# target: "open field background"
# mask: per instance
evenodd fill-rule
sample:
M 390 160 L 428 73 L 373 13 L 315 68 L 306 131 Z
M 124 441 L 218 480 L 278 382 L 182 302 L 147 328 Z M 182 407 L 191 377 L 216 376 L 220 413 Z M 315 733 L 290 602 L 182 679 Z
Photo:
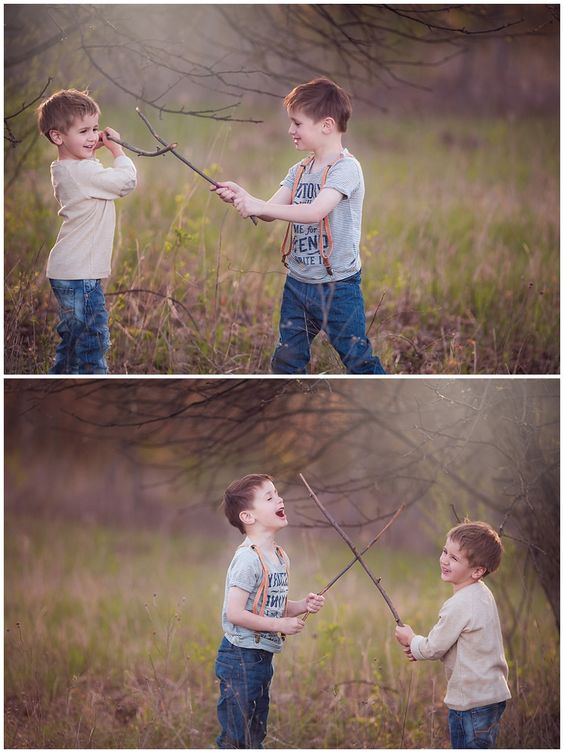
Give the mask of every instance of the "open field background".
M 221 638 L 220 617 L 225 571 L 237 542 L 218 517 L 216 534 L 177 535 L 158 531 L 111 530 L 107 527 L 9 515 L 6 520 L 5 615 L 5 746 L 43 748 L 211 748 L 217 731 L 215 712 L 217 689 L 214 673 L 215 652 Z M 284 748 L 449 748 L 443 699 L 445 686 L 441 663 L 409 664 L 393 638 L 394 621 L 381 597 L 361 570 L 354 568 L 328 593 L 326 609 L 309 620 L 301 636 L 288 638 L 282 653 L 276 657 L 267 747 Z M 559 640 L 546 602 L 511 546 L 499 573 L 488 580 L 498 600 L 505 637 L 513 698 L 503 719 L 499 748 L 559 748 Z M 438 576 L 438 556 L 423 556 L 383 547 L 369 555 L 366 562 L 382 579 L 402 618 L 423 633 L 435 623 L 440 605 L 451 593 Z M 346 546 L 288 529 L 282 542 L 292 559 L 290 597 L 302 598 L 302 591 L 320 588 L 351 559 Z M 509 593 L 520 606 L 516 613 L 506 601 Z
M 363 288 L 373 344 L 390 373 L 549 373 L 558 372 L 559 310 L 558 132 L 556 124 L 544 120 L 456 119 L 397 120 L 378 116 L 355 123 L 346 142 L 363 164 L 367 188 L 363 230 Z M 275 344 L 284 271 L 279 259 L 283 223 L 262 224 L 256 228 L 207 192 L 207 184 L 171 156 L 136 159 L 140 180 L 136 193 L 117 202 L 119 212 L 112 277 L 107 285 L 113 344 L 110 355 L 111 371 L 118 373 L 268 373 L 270 356 Z M 43 271 L 60 223 L 50 185 L 48 165 L 55 151 L 42 141 L 37 147 L 33 167 L 26 168 L 6 193 L 5 236 L 6 303 L 6 371 L 10 373 L 46 373 L 56 342 L 56 307 Z M 235 179 L 263 198 L 271 195 L 297 157 L 287 142 L 285 113 L 276 111 L 261 125 L 220 125 L 166 121 L 156 127 L 169 140 L 178 140 L 182 152 L 217 179 Z M 116 127 L 129 141 L 152 149 L 151 136 L 133 112 L 124 110 L 104 114 L 102 121 Z M 335 352 L 321 339 L 316 345 L 312 371 L 343 372 Z
M 282 98 L 296 84 L 326 74 L 353 91 L 354 112 L 346 143 L 363 165 L 367 188 L 362 235 L 363 285 L 370 337 L 387 370 L 393 374 L 550 374 L 559 372 L 559 236 L 558 13 L 554 6 L 468 6 L 433 10 L 415 6 L 406 14 L 389 6 L 195 6 L 191 5 L 6 7 L 5 286 L 5 372 L 40 375 L 48 370 L 56 341 L 56 309 L 43 271 L 60 224 L 48 176 L 55 149 L 36 133 L 32 103 L 63 87 L 88 87 L 103 109 L 102 125 L 112 124 L 127 141 L 152 150 L 154 141 L 134 111 L 138 104 L 166 140 L 178 142 L 180 151 L 216 179 L 235 179 L 259 197 L 270 197 L 298 156 L 289 141 Z M 110 354 L 111 371 L 123 374 L 266 374 L 276 338 L 284 270 L 278 257 L 284 226 L 277 222 L 254 227 L 207 192 L 208 185 L 170 155 L 153 159 L 135 157 L 140 181 L 135 193 L 119 201 L 113 271 L 107 285 L 113 344 Z M 342 373 L 341 362 L 321 335 L 314 347 L 312 372 Z
M 226 568 L 242 538 L 226 521 L 219 504 L 227 483 L 249 472 L 270 472 L 284 500 L 290 524 L 278 540 L 291 557 L 290 599 L 321 588 L 351 560 L 350 551 L 320 517 L 297 473 L 301 472 L 358 546 L 367 544 L 403 504 L 405 509 L 366 558 L 405 623 L 426 634 L 452 590 L 441 583 L 437 559 L 447 531 L 462 517 L 487 521 L 502 533 L 506 552 L 500 570 L 487 579 L 499 606 L 513 697 L 503 721 L 500 748 L 559 748 L 559 663 L 560 565 L 559 490 L 559 379 L 312 380 L 184 379 L 5 380 L 5 746 L 35 748 L 208 748 L 216 736 L 214 658 L 221 635 L 220 617 Z M 446 748 L 445 682 L 441 663 L 409 664 L 394 640 L 394 618 L 369 579 L 356 565 L 328 592 L 326 609 L 309 619 L 301 636 L 289 637 L 276 663 L 268 746 L 284 748 Z

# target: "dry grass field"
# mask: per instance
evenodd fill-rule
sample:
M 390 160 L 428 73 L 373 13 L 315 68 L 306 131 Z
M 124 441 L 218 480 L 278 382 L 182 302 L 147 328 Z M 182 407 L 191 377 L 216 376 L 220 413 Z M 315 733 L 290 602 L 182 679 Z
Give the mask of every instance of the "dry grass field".
M 535 374 L 559 372 L 559 204 L 558 127 L 549 119 L 395 119 L 377 116 L 354 121 L 347 144 L 363 165 L 367 188 L 363 226 L 363 288 L 371 339 L 387 370 L 393 374 Z M 281 223 L 262 223 L 257 229 L 209 193 L 205 182 L 169 155 L 153 159 L 136 158 L 140 182 L 136 193 L 119 201 L 113 272 L 107 286 L 113 344 L 109 359 L 112 372 L 126 374 L 267 373 L 276 337 L 284 270 L 277 255 L 284 228 Z M 5 372 L 40 375 L 48 371 L 56 342 L 56 310 L 43 270 L 60 224 L 49 181 L 49 164 L 55 155 L 44 139 L 31 149 L 14 179 L 8 181 L 5 199 Z M 219 124 L 170 116 L 156 125 L 162 136 L 177 140 L 181 151 L 216 178 L 235 179 L 261 197 L 269 197 L 297 157 L 286 134 L 285 114 L 267 111 L 263 125 Z M 133 112 L 104 113 L 102 124 L 113 124 L 130 142 L 152 148 L 151 136 Z M 315 343 L 312 372 L 343 373 L 339 358 L 321 335 Z M 8 177 L 23 154 L 16 151 L 5 160 Z
M 6 519 L 5 584 L 5 747 L 10 748 L 212 748 L 217 733 L 214 658 L 221 637 L 220 616 L 225 571 L 233 551 L 221 527 L 215 537 L 110 529 L 99 526 L 11 515 Z M 377 591 L 359 568 L 351 570 L 328 594 L 325 610 L 310 618 L 302 635 L 288 638 L 282 653 L 276 657 L 267 747 L 279 748 L 448 748 L 443 669 L 439 662 L 409 664 L 393 638 L 394 621 Z M 559 748 L 559 639 L 548 605 L 530 573 L 524 574 L 522 557 L 509 546 L 503 568 L 489 580 L 500 608 L 513 697 L 502 723 L 499 748 Z M 403 620 L 422 633 L 435 623 L 440 605 L 451 593 L 438 576 L 438 559 L 383 548 L 369 553 L 367 562 L 382 579 Z M 318 589 L 348 561 L 346 547 L 321 544 L 312 533 L 289 531 L 283 543 L 292 559 L 290 597 L 301 598 L 303 590 Z

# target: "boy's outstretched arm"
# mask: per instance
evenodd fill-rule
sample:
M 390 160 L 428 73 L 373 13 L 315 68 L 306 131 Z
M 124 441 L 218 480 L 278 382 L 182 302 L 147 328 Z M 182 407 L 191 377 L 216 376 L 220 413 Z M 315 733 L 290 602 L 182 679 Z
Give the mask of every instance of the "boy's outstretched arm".
M 267 202 L 256 198 L 245 192 L 233 198 L 233 202 L 242 217 L 247 217 L 251 215 L 259 216 L 263 219 L 268 220 L 278 219 L 296 223 L 309 224 L 319 223 L 324 217 L 328 216 L 343 198 L 343 194 L 332 188 L 323 188 L 313 202 L 301 204 L 290 204 L 290 189 L 283 187 Z M 282 196 L 287 197 L 287 201 L 279 201 Z
M 247 191 L 237 184 L 231 181 L 224 181 L 215 186 L 211 187 L 210 190 L 216 193 L 225 203 L 236 204 L 236 199 L 241 199 L 245 196 L 254 201 L 267 205 L 281 205 L 290 206 L 291 193 L 290 189 L 286 187 L 280 187 L 272 197 L 266 202 L 251 196 Z M 259 213 L 255 215 L 264 221 L 270 222 L 277 218 Z
M 246 609 L 246 605 L 249 597 L 249 593 L 240 588 L 234 586 L 229 589 L 226 615 L 228 620 L 233 624 L 258 632 L 281 632 L 287 635 L 298 634 L 304 627 L 305 623 L 296 616 L 280 618 L 262 616 L 254 614 Z
M 287 615 L 290 617 L 298 616 L 307 612 L 316 613 L 325 605 L 325 598 L 315 593 L 309 593 L 304 599 L 297 601 L 288 600 L 287 605 Z

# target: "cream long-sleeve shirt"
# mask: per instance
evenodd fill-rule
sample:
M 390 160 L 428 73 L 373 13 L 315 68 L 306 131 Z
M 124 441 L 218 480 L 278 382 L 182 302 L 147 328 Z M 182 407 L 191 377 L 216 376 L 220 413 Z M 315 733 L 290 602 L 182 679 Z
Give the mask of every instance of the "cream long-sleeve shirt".
M 63 220 L 56 242 L 50 253 L 47 266 L 47 277 L 54 279 L 96 279 L 109 277 L 111 270 L 111 260 L 115 223 L 115 213 L 114 200 L 131 192 L 136 186 L 136 169 L 131 159 L 124 154 L 115 158 L 112 167 L 106 168 L 96 159 L 54 161 L 51 165 L 51 177 L 55 196 L 61 207 L 59 213 Z
M 417 661 L 439 659 L 444 662 L 447 678 L 447 691 L 444 701 L 448 708 L 460 711 L 501 702 L 512 697 L 507 683 L 508 669 L 505 659 L 501 629 L 495 598 L 487 586 L 481 580 L 476 583 L 462 588 L 443 604 L 439 613 L 439 620 L 427 637 L 417 635 L 413 637 L 410 645 L 411 653 Z

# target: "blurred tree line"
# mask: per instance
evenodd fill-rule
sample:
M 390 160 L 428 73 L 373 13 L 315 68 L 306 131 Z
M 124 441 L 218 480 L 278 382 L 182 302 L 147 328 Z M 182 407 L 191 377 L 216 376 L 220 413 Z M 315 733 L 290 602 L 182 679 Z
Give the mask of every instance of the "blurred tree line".
M 527 116 L 540 113 L 557 114 L 559 98 L 559 5 L 551 5 L 160 5 L 60 5 L 49 4 L 5 6 L 5 137 L 12 148 L 23 142 L 29 148 L 35 135 L 33 107 L 40 98 L 64 87 L 88 88 L 107 105 L 132 108 L 142 104 L 148 110 L 219 120 L 257 122 L 256 109 L 278 103 L 295 84 L 326 74 L 351 90 L 358 109 L 414 114 L 429 112 Z
M 342 380 L 205 379 L 20 381 L 6 381 L 5 408 L 5 512 L 69 516 L 116 525 L 158 525 L 174 531 L 207 527 L 220 519 L 218 508 L 224 487 L 234 478 L 255 471 L 272 473 L 289 506 L 293 526 L 325 528 L 297 477 L 301 471 L 337 517 L 359 540 L 372 534 L 404 503 L 408 509 L 386 536 L 388 543 L 401 547 L 415 547 L 426 537 L 437 546 L 449 526 L 465 516 L 486 520 L 523 551 L 535 569 L 558 622 L 559 616 L 559 384 L 557 380 L 490 379 L 410 380 Z

